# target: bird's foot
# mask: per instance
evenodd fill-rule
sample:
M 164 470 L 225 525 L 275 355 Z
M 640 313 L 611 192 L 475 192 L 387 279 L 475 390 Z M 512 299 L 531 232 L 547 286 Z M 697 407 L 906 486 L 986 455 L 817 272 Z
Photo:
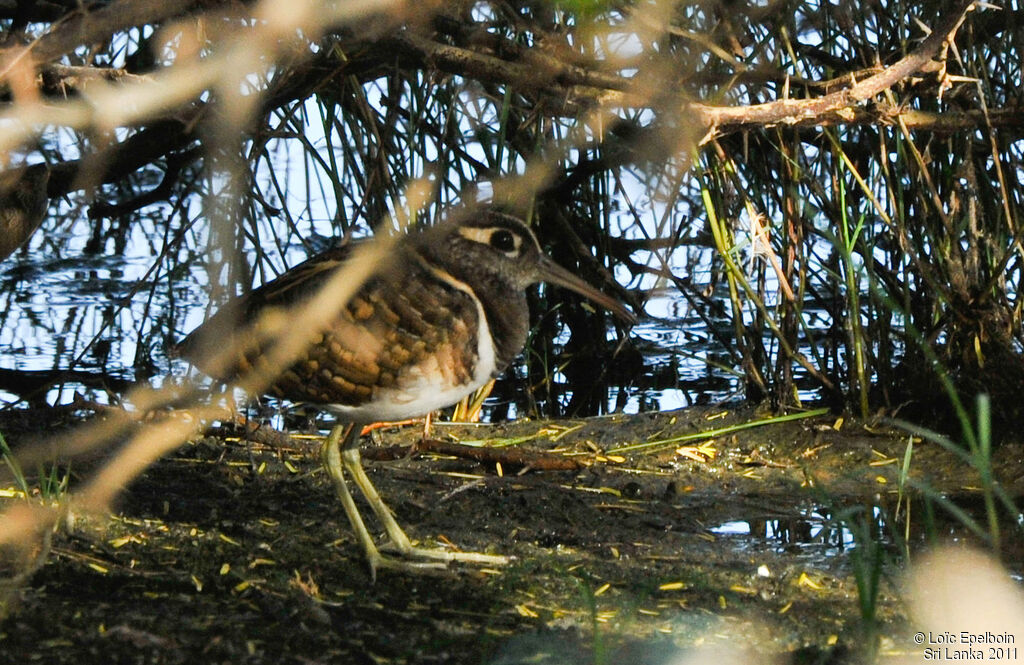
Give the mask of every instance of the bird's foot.
M 447 564 L 439 561 L 412 561 L 402 557 L 387 556 L 378 551 L 366 552 L 366 559 L 370 572 L 371 581 L 375 583 L 377 570 L 381 569 L 394 570 L 406 573 L 419 574 L 427 573 L 428 574 L 441 572 L 448 568 Z
M 457 551 L 444 548 L 429 548 L 414 546 L 407 542 L 403 545 L 393 541 L 384 548 L 406 558 L 416 558 L 433 560 L 433 565 L 443 565 L 454 562 L 501 566 L 508 564 L 511 559 L 507 556 L 473 552 Z
M 392 543 L 383 546 L 392 556 L 383 553 L 375 547 L 365 552 L 372 580 L 376 581 L 376 573 L 378 569 L 394 570 L 411 574 L 435 573 L 449 569 L 449 564 L 455 562 L 471 563 L 485 565 L 504 565 L 510 562 L 509 557 L 473 552 L 458 552 L 440 548 L 426 548 L 411 546 L 402 549 Z

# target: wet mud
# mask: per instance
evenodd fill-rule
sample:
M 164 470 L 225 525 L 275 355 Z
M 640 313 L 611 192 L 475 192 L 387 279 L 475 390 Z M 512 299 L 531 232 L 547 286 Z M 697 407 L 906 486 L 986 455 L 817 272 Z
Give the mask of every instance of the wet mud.
M 17 604 L 0 628 L 0 646 L 6 662 L 83 663 L 488 663 L 669 663 L 681 653 L 719 643 L 785 662 L 859 662 L 876 634 L 882 657 L 913 648 L 897 576 L 905 556 L 930 542 L 974 538 L 941 511 L 900 500 L 930 492 L 977 503 L 979 478 L 951 453 L 916 439 L 907 478 L 903 473 L 908 434 L 889 427 L 823 416 L 708 436 L 701 433 L 763 418 L 754 409 L 718 407 L 657 414 L 487 426 L 435 425 L 435 438 L 516 452 L 483 460 L 426 452 L 365 463 L 370 476 L 408 534 L 422 544 L 509 555 L 514 560 L 499 569 L 463 564 L 420 574 L 380 570 L 374 583 L 318 456 L 318 439 L 297 436 L 282 445 L 211 436 L 189 443 L 148 470 L 121 495 L 114 515 L 77 515 L 54 535 L 48 560 L 17 593 Z M 859 553 L 870 552 L 882 570 L 880 590 L 867 622 L 858 597 Z M 1021 447 L 1009 443 L 997 450 L 996 473 L 1012 496 L 1024 491 Z M 416 442 L 422 431 L 414 426 L 380 431 L 376 444 L 392 451 Z M 575 470 L 544 470 L 542 461 L 555 456 L 578 461 Z M 1007 534 L 1005 561 L 1022 561 L 1019 538 Z M 368 457 L 380 457 L 374 444 L 363 443 Z

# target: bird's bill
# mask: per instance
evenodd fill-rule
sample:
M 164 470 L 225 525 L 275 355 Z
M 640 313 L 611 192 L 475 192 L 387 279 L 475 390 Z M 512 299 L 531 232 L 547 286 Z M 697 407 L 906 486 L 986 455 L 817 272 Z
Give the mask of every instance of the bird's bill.
M 631 312 L 618 300 L 602 292 L 560 266 L 547 256 L 542 256 L 540 263 L 540 276 L 543 281 L 571 290 L 581 295 L 610 312 L 614 314 L 626 323 L 633 324 L 637 322 L 636 316 Z

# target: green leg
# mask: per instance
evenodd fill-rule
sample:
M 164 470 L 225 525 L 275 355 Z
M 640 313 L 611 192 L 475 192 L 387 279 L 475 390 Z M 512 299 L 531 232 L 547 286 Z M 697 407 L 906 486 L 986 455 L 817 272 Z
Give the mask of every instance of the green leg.
M 507 557 L 468 552 L 453 552 L 446 550 L 414 547 L 381 498 L 362 467 L 358 446 L 361 424 L 352 424 L 347 430 L 339 425 L 334 428 L 321 449 L 322 462 L 330 477 L 359 543 L 363 548 L 370 568 L 371 578 L 375 579 L 377 569 L 383 567 L 413 572 L 443 568 L 447 562 L 460 561 L 496 565 L 507 563 Z M 418 562 L 385 556 L 380 552 L 366 526 L 344 478 L 345 470 L 349 473 L 385 529 L 393 546 L 402 557 L 434 559 L 434 561 Z
M 508 563 L 508 557 L 472 552 L 455 552 L 444 549 L 422 548 L 413 546 L 403 530 L 394 518 L 390 510 L 383 501 L 362 467 L 358 437 L 348 437 L 341 451 L 342 464 L 362 493 L 387 533 L 393 546 L 400 555 L 407 557 L 418 557 L 450 562 L 454 561 L 496 565 Z
M 358 433 L 361 428 L 359 424 L 352 424 L 347 431 L 340 424 L 334 428 L 321 448 L 322 465 L 326 468 L 356 536 L 363 548 L 370 568 L 371 578 L 375 580 L 376 569 L 381 562 L 382 557 L 366 527 L 364 522 L 344 479 L 339 447 L 340 441 L 344 432 L 346 440 L 346 446 L 349 439 L 354 437 L 358 440 Z

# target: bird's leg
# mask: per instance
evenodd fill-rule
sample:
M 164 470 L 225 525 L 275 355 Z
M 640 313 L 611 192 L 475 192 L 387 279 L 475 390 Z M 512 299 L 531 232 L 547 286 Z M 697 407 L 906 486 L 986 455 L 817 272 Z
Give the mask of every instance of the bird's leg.
M 349 436 L 346 440 L 341 452 L 341 462 L 363 494 L 373 511 L 384 527 L 395 549 L 403 556 L 429 558 L 448 562 L 455 561 L 497 565 L 508 563 L 508 557 L 472 552 L 455 552 L 447 550 L 415 547 L 395 519 L 364 471 L 358 446 L 358 436 Z
M 343 465 L 340 449 L 340 443 L 343 432 L 345 436 L 344 447 L 346 451 L 358 446 L 359 434 L 362 428 L 361 424 L 353 423 L 346 428 L 340 425 L 335 426 L 321 449 L 322 462 L 330 477 L 356 536 L 363 548 L 370 568 L 371 579 L 375 580 L 377 567 L 395 567 L 403 569 L 418 569 L 442 567 L 441 564 L 429 563 L 419 564 L 395 560 L 385 557 L 380 553 L 368 531 L 344 479 Z M 374 513 L 380 514 L 374 505 Z

